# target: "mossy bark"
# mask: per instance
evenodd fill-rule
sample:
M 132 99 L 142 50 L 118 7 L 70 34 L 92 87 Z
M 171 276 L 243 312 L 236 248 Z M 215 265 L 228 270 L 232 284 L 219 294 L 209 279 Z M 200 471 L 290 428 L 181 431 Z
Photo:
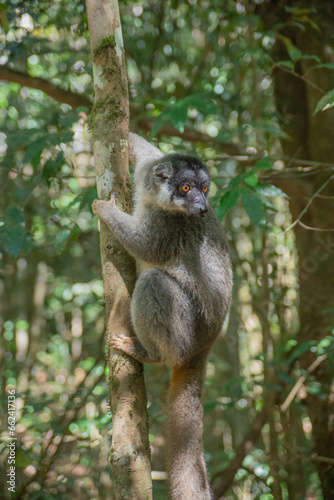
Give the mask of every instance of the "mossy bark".
M 131 208 L 131 186 L 128 167 L 128 139 L 129 117 L 128 88 L 121 27 L 117 0 L 86 0 L 87 10 L 92 52 L 95 98 L 89 121 L 89 125 L 92 132 L 98 194 L 100 199 L 110 199 L 112 192 L 116 192 L 118 200 L 124 210 L 129 212 Z M 146 399 L 142 365 L 131 358 L 107 348 L 110 377 L 110 402 L 113 419 L 113 432 L 111 452 L 112 478 L 113 489 L 111 496 L 114 500 L 125 499 L 148 500 L 152 498 L 152 492 Z M 136 274 L 134 261 L 124 250 L 106 226 L 101 223 L 101 253 L 105 300 L 107 343 L 108 348 L 110 335 L 120 332 L 129 334 L 130 326 L 129 312 L 131 295 L 135 282 Z

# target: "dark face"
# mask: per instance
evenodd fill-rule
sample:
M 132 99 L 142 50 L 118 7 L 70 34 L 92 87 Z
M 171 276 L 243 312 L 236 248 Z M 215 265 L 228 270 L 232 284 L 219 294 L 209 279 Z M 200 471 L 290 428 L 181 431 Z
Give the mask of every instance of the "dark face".
M 187 155 L 168 155 L 165 161 L 159 163 L 153 167 L 154 183 L 157 189 L 157 201 L 162 208 L 175 212 L 185 213 L 189 215 L 203 216 L 208 212 L 207 200 L 207 196 L 210 180 L 206 165 L 198 159 Z
M 190 215 L 204 216 L 208 212 L 207 199 L 207 195 L 210 183 L 210 180 L 207 168 L 201 161 L 195 158 L 186 156 L 180 156 L 176 165 L 173 165 L 174 169 L 174 175 L 171 180 L 171 184 L 173 188 L 173 196 L 172 200 L 174 204 L 179 206 L 182 211 L 186 211 Z

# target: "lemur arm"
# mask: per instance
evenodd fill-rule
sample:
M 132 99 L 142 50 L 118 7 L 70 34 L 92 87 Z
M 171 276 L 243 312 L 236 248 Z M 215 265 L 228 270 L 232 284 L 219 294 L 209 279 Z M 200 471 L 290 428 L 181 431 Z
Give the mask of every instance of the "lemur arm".
M 99 217 L 102 221 L 106 223 L 113 232 L 117 238 L 129 253 L 138 258 L 146 260 L 143 254 L 147 245 L 145 245 L 143 231 L 140 231 L 139 222 L 135 217 L 123 212 L 116 207 L 115 198 L 113 194 L 109 202 L 101 200 L 94 200 L 92 207 L 93 213 Z
M 126 250 L 137 259 L 154 264 L 162 264 L 168 261 L 174 255 L 175 245 L 161 245 L 158 236 L 152 243 L 152 235 L 150 230 L 134 216 L 121 211 L 116 206 L 114 194 L 110 201 L 98 200 L 94 201 L 92 207 L 93 213 L 99 217 L 102 221 L 106 223 Z

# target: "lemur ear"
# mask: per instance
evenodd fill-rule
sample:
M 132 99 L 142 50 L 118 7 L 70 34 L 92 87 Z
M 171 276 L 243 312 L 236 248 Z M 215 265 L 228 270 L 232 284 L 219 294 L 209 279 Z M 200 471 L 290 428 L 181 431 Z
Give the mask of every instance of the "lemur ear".
M 164 181 L 165 180 L 172 178 L 173 172 L 172 166 L 170 162 L 163 162 L 153 167 L 153 169 L 154 175 Z

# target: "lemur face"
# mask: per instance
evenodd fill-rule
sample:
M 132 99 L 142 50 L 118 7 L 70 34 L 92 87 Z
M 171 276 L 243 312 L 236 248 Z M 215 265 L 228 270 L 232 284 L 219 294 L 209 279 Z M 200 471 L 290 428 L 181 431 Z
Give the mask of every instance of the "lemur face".
M 210 183 L 210 180 L 207 168 L 199 159 L 190 156 L 182 155 L 170 155 L 162 162 L 153 167 L 155 182 L 157 189 L 157 202 L 163 209 L 175 212 L 179 212 L 197 216 L 205 216 L 208 210 L 206 199 Z

